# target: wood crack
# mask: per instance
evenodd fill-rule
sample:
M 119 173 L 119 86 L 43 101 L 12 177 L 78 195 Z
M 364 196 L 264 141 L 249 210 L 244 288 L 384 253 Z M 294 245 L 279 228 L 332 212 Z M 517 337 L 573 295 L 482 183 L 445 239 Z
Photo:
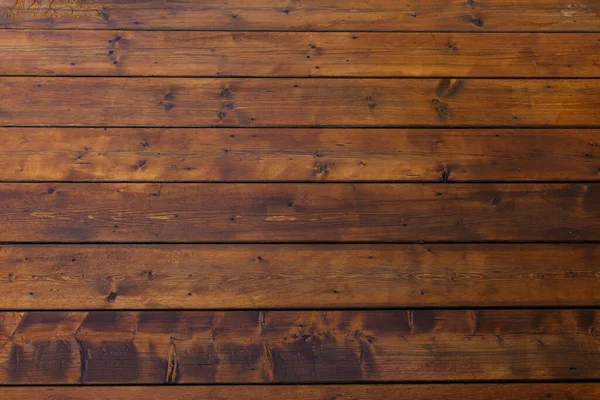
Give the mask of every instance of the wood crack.
M 169 384 L 177 383 L 179 376 L 179 367 L 180 363 L 176 345 L 174 340 L 171 338 L 169 346 L 168 356 L 167 363 L 167 369 L 165 382 Z

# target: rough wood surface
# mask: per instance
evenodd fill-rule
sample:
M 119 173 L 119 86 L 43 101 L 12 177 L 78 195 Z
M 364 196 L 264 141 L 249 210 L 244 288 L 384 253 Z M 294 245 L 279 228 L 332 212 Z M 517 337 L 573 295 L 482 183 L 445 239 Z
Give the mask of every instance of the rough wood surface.
M 383 385 L 379 384 L 347 385 L 266 385 L 238 386 L 206 386 L 100 387 L 8 387 L 0 388 L 0 397 L 10 400 L 26 398 L 32 400 L 129 400 L 133 398 L 141 398 L 151 400 L 162 400 L 166 398 L 174 400 L 205 399 L 238 400 L 262 400 L 266 399 L 281 400 L 297 399 L 302 400 L 350 400 L 373 399 L 418 400 L 512 400 L 516 399 L 539 400 L 596 400 L 600 395 L 600 385 L 591 383 L 557 384 L 550 383 L 536 384 L 521 384 L 401 384 Z
M 0 73 L 6 75 L 185 76 L 258 76 L 275 77 L 298 76 L 344 76 L 399 77 L 403 76 L 498 77 L 600 77 L 600 63 L 597 64 L 600 33 L 576 33 L 539 34 L 525 33 L 501 34 L 445 33 L 324 33 L 247 32 L 131 31 L 52 31 L 44 30 L 24 31 L 4 31 L 0 37 Z
M 506 380 L 596 379 L 600 370 L 600 361 L 596 355 L 600 340 L 596 330 L 599 311 L 592 309 L 576 310 L 514 310 L 380 311 L 284 312 L 234 311 L 226 312 L 178 311 L 156 312 L 47 312 L 3 313 L 0 319 L 0 379 L 6 383 L 221 383 L 401 381 Z
M 600 6 L 596 0 L 578 0 L 566 2 L 558 2 L 554 0 L 522 0 L 517 3 L 509 0 L 452 0 L 441 2 L 437 0 L 348 0 L 341 3 L 335 0 L 238 0 L 225 2 L 217 0 L 173 0 L 166 2 L 159 0 L 127 1 L 113 0 L 0 0 L 0 27 L 37 28 L 149 29 L 176 29 L 279 30 L 347 30 L 442 31 L 600 31 L 599 13 Z
M 241 241 L 276 242 L 326 242 L 349 241 L 380 242 L 413 241 L 600 241 L 600 186 L 596 184 L 274 184 L 152 184 L 36 183 L 24 184 L 2 183 L 0 189 L 0 216 L 4 228 L 0 232 L 0 241 L 9 242 L 17 241 L 84 242 L 95 241 L 134 242 L 237 242 Z M 141 160 L 136 168 L 144 168 L 145 161 Z
M 428 307 L 531 306 L 600 306 L 600 268 L 596 262 L 600 257 L 600 246 L 595 244 L 557 245 L 502 244 L 484 245 L 428 245 L 164 245 L 160 246 L 118 245 L 3 245 L 0 249 L 0 293 L 0 309 L 150 309 L 173 308 L 212 309 L 259 308 Z
M 327 125 L 360 126 L 408 125 L 413 126 L 596 126 L 600 125 L 600 80 L 508 79 L 284 79 L 207 78 L 203 79 L 162 78 L 62 78 L 0 77 L 0 126 L 27 125 L 96 126 L 145 125 L 194 126 L 263 126 L 276 125 L 319 126 Z
M 600 131 L 595 129 L 278 129 L 271 128 L 241 129 L 206 128 L 202 129 L 103 128 L 0 128 L 0 180 L 7 181 L 201 181 L 421 181 L 437 182 L 502 181 L 600 181 Z M 143 161 L 143 168 L 135 168 Z

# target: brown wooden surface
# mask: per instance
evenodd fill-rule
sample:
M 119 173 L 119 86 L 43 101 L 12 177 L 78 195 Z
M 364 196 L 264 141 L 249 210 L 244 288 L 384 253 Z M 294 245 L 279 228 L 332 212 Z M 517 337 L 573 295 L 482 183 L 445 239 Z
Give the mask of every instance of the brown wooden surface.
M 37 384 L 68 383 L 217 383 L 320 382 L 470 380 L 474 381 L 523 379 L 595 379 L 600 369 L 600 361 L 596 355 L 600 340 L 596 332 L 599 311 L 592 309 L 577 310 L 551 310 L 343 311 L 321 312 L 297 311 L 272 311 L 204 312 L 200 311 L 124 312 L 34 312 L 1 314 L 0 377 L 4 383 Z
M 133 398 L 142 398 L 152 400 L 161 400 L 165 398 L 176 400 L 203 399 L 242 400 L 262 400 L 266 399 L 281 400 L 295 399 L 306 400 L 354 400 L 371 398 L 377 399 L 416 400 L 513 400 L 517 399 L 538 400 L 596 400 L 600 394 L 600 385 L 592 383 L 558 384 L 549 383 L 529 384 L 478 384 L 474 385 L 456 384 L 441 385 L 437 384 L 424 385 L 420 384 L 399 384 L 383 385 L 379 384 L 347 385 L 286 385 L 216 386 L 118 387 L 10 387 L 0 388 L 0 395 L 3 399 L 58 400 L 129 400 Z
M 232 242 L 247 241 L 270 242 L 321 242 L 352 241 L 372 242 L 419 241 L 600 241 L 600 186 L 593 184 L 349 184 L 95 184 L 48 183 L 20 184 L 2 183 L 0 200 L 0 215 L 4 228 L 0 233 L 0 241 L 9 242 L 27 241 L 38 242 Z M 143 161 L 131 168 L 143 168 Z
M 315 33 L 281 32 L 97 31 L 55 31 L 41 30 L 25 31 L 15 30 L 4 32 L 0 37 L 0 73 L 6 75 L 71 75 L 122 76 L 132 75 L 155 76 L 261 76 L 274 77 L 297 76 L 353 76 L 393 77 L 398 76 L 441 77 L 600 77 L 599 51 L 600 33 L 576 33 L 538 34 L 524 33 L 475 35 L 471 33 L 415 33 L 319 32 Z
M 0 398 L 64 399 L 186 398 L 486 400 L 589 400 L 599 398 L 600 367 L 598 323 L 600 300 L 600 146 L 600 1 L 506 0 L 0 0 Z
M 0 77 L 0 125 L 8 126 L 23 125 L 91 125 L 96 126 L 145 125 L 192 126 L 258 126 L 281 125 L 315 126 L 332 125 L 377 126 L 395 125 L 467 126 L 566 126 L 570 125 L 595 126 L 600 124 L 600 80 L 514 79 L 275 79 L 214 78 L 198 79 L 166 78 L 56 78 Z
M 59 181 L 259 181 L 419 181 L 442 182 L 497 181 L 600 181 L 600 131 L 596 129 L 292 129 L 278 128 L 235 129 L 108 128 L 0 128 L 0 181 Z M 143 168 L 134 167 L 144 160 Z
M 516 2 L 508 0 L 450 0 L 442 2 L 435 0 L 349 0 L 342 3 L 335 0 L 233 0 L 226 2 L 218 1 L 174 0 L 167 2 L 156 0 L 131 1 L 113 0 L 0 0 L 0 26 L 7 27 L 30 28 L 142 29 L 275 30 L 330 30 L 457 31 L 600 31 L 598 15 L 600 6 L 596 0 L 572 0 L 568 2 L 557 2 L 553 0 L 527 0 Z
M 0 282 L 0 309 L 150 309 L 173 308 L 216 309 L 249 308 L 438 307 L 517 306 L 596 306 L 600 304 L 600 268 L 597 263 L 600 247 L 596 244 L 559 245 L 503 244 L 481 245 L 342 245 L 170 245 L 166 246 L 112 245 L 3 245 L 0 249 L 0 268 L 3 272 Z

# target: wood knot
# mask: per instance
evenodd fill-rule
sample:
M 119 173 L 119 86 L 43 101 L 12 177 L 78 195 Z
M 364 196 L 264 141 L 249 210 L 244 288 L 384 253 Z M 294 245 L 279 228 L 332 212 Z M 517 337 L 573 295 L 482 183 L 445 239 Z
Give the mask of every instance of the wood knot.
M 484 23 L 482 19 L 480 18 L 471 17 L 470 19 L 469 17 L 469 22 L 470 22 L 474 25 L 478 27 L 483 27 L 484 25 Z
M 226 87 L 222 89 L 221 93 L 221 97 L 226 98 L 230 97 L 232 93 L 230 88 Z
M 454 95 L 458 93 L 463 86 L 463 82 L 459 79 L 454 78 L 450 79 L 449 78 L 445 78 L 440 80 L 436 88 L 436 95 L 439 97 L 449 97 Z
M 447 119 L 452 116 L 448 108 L 448 104 L 444 103 L 437 99 L 433 99 L 431 102 L 434 107 L 439 118 L 443 119 Z
M 108 11 L 104 8 L 100 8 L 102 9 L 98 10 L 98 14 L 104 21 L 109 22 L 109 15 Z
M 316 169 L 317 173 L 320 174 L 324 174 L 328 173 L 328 168 L 326 164 L 322 162 L 321 162 L 317 164 Z
M 450 51 L 454 51 L 458 50 L 458 46 L 456 42 L 450 41 L 447 43 L 447 47 Z
M 368 106 L 370 110 L 374 110 L 377 106 L 373 97 L 371 96 L 366 96 L 365 99 L 367 102 Z
M 444 167 L 441 172 L 441 179 L 443 183 L 447 183 L 449 179 L 450 173 L 450 168 L 448 167 Z
M 164 101 L 162 101 L 163 106 L 165 110 L 165 111 L 169 111 L 175 107 L 176 94 L 173 92 L 167 92 L 164 96 Z
M 135 166 L 134 168 L 140 170 L 138 169 L 142 169 L 146 168 L 147 161 L 145 160 L 140 160 Z

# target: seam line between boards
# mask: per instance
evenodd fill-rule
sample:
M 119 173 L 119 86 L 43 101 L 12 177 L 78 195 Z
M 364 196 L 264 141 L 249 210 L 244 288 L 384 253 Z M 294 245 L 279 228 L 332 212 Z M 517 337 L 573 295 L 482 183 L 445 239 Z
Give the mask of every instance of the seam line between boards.
M 509 29 L 505 30 L 458 29 L 437 30 L 425 29 L 403 30 L 381 29 L 383 30 L 363 29 L 258 29 L 254 28 L 234 29 L 204 28 L 147 28 L 131 27 L 121 28 L 115 27 L 111 28 L 97 27 L 69 27 L 65 26 L 43 27 L 28 27 L 10 26 L 19 24 L 19 22 L 10 23 L 6 21 L 0 25 L 0 30 L 13 31 L 92 31 L 109 32 L 113 31 L 126 32 L 185 32 L 236 33 L 250 32 L 253 33 L 376 33 L 404 34 L 409 33 L 423 33 L 427 34 L 432 33 L 493 35 L 496 34 L 595 34 L 600 33 L 600 29 L 568 30 L 570 29 L 556 30 L 514 30 Z

